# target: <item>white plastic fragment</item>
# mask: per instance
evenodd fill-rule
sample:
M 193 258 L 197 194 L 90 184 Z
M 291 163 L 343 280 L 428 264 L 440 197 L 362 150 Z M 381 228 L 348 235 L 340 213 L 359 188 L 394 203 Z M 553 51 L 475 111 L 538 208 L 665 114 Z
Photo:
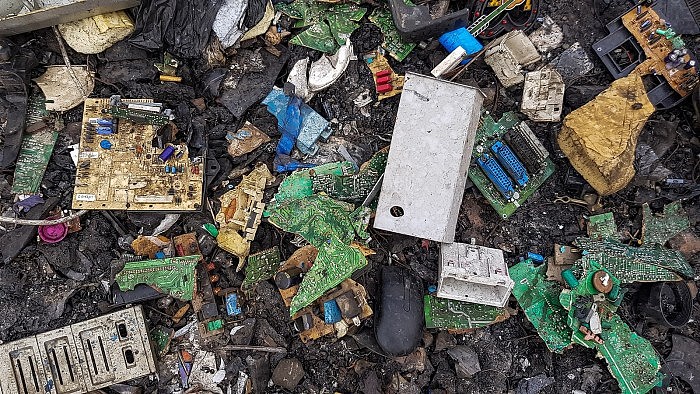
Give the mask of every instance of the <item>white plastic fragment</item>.
M 540 70 L 526 73 L 521 104 L 521 112 L 528 116 L 532 121 L 547 122 L 556 122 L 560 121 L 563 105 L 565 86 L 562 77 L 556 70 L 549 68 L 545 68 Z
M 484 96 L 479 89 L 409 72 L 406 78 L 398 110 L 376 215 L 374 227 L 380 229 L 442 242 L 453 242 L 458 216 L 464 191 L 470 160 Z
M 499 307 L 505 307 L 514 284 L 513 280 L 509 276 L 508 268 L 504 260 L 503 250 L 462 243 L 442 243 L 440 249 L 437 296 L 439 297 Z
M 434 77 L 439 77 L 444 74 L 452 70 L 456 67 L 467 57 L 467 53 L 465 49 L 459 46 L 454 50 L 430 72 Z
M 308 84 L 311 91 L 316 92 L 324 89 L 332 85 L 335 81 L 339 79 L 348 66 L 353 53 L 353 47 L 350 40 L 346 40 L 346 44 L 340 47 L 336 54 L 330 56 L 324 55 L 318 60 L 312 63 L 309 72 L 309 77 Z
M 524 78 L 522 70 L 522 67 L 532 64 L 540 60 L 541 57 L 534 45 L 524 33 L 520 30 L 514 30 L 497 39 L 493 42 L 492 47 L 485 52 L 484 61 L 493 69 L 495 74 L 501 83 L 507 88 L 523 82 Z
M 309 88 L 307 72 L 310 59 L 307 57 L 296 62 L 290 71 L 288 76 L 287 81 L 295 86 L 295 94 L 307 103 L 313 98 L 314 94 Z
M 212 25 L 212 29 L 218 38 L 223 48 L 228 48 L 236 44 L 246 31 L 246 29 L 243 23 L 248 4 L 248 2 L 243 0 L 225 0 L 219 9 Z
M 542 26 L 529 35 L 530 39 L 539 52 L 543 54 L 551 51 L 559 47 L 563 40 L 563 32 L 560 26 L 550 17 L 546 16 L 543 21 Z

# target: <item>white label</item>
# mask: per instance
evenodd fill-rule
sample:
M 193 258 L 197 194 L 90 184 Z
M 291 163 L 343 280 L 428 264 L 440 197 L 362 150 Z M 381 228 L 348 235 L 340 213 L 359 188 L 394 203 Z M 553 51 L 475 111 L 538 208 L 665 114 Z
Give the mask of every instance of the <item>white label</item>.
M 99 118 L 89 118 L 88 121 L 91 124 L 98 124 L 98 122 Z
M 86 152 L 81 152 L 79 156 L 80 159 L 94 159 L 98 158 L 99 154 L 98 152 L 94 151 L 84 151 Z
M 76 196 L 76 200 L 79 201 L 92 202 L 96 201 L 96 196 L 93 194 L 77 194 Z

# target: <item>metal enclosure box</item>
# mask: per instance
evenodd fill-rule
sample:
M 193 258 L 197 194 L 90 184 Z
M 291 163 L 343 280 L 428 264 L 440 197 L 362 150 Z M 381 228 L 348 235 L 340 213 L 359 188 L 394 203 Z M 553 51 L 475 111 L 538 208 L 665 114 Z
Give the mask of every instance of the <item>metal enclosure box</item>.
M 33 11 L 5 17 L 0 17 L 0 36 L 6 36 L 23 33 L 53 26 L 62 23 L 70 22 L 101 14 L 133 7 L 139 4 L 139 0 L 41 0 L 37 2 L 39 8 Z
M 144 376 L 156 372 L 155 363 L 141 306 L 131 308 L 20 340 L 0 345 L 0 394 L 54 394 L 83 393 L 96 390 L 116 383 Z
M 515 283 L 511 279 L 501 250 L 463 243 L 446 243 L 441 245 L 440 249 L 437 296 L 439 297 L 493 306 L 504 307 L 507 302 Z
M 374 224 L 376 228 L 441 242 L 452 242 L 466 182 L 474 142 L 484 96 L 479 89 L 408 72 L 402 93 Z

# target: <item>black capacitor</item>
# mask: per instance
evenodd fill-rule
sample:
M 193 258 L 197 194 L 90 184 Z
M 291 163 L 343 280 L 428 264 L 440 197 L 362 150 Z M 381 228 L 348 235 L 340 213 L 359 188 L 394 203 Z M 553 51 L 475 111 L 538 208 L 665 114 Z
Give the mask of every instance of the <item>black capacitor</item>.
M 296 319 L 295 319 L 293 324 L 294 328 L 297 332 L 302 332 L 311 329 L 314 325 L 313 320 L 313 316 L 310 314 L 305 314 Z
M 302 268 L 294 267 L 288 270 L 279 272 L 275 275 L 275 282 L 278 288 L 283 289 L 287 289 L 300 283 L 302 279 L 301 274 L 304 272 L 300 269 Z

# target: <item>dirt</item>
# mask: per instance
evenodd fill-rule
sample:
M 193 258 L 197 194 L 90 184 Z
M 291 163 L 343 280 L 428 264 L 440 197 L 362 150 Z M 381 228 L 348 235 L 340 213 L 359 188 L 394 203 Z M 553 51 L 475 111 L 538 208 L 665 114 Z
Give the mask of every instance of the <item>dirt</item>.
M 304 345 L 293 330 L 280 295 L 272 282 L 264 282 L 248 295 L 246 317 L 256 319 L 252 345 L 286 346 L 288 357 L 300 360 L 306 375 L 293 392 L 302 393 L 342 392 L 388 392 L 397 373 L 422 392 L 441 393 L 513 392 L 521 379 L 542 373 L 556 380 L 541 393 L 568 393 L 578 389 L 589 393 L 619 393 L 618 385 L 592 350 L 576 347 L 561 354 L 550 353 L 522 311 L 504 322 L 464 335 L 455 335 L 457 345 L 470 345 L 478 355 L 482 370 L 470 379 L 457 378 L 454 363 L 445 350 L 435 352 L 432 337 L 425 346 L 428 354 L 422 371 L 404 371 L 399 363 L 362 347 L 352 337 L 320 339 Z M 58 245 L 43 245 L 33 242 L 13 261 L 0 267 L 0 341 L 7 342 L 97 316 L 110 310 L 108 288 L 113 261 L 130 251 L 119 230 L 100 212 L 90 212 L 82 218 L 82 231 L 70 234 Z M 88 63 L 97 66 L 98 80 L 92 96 L 150 97 L 176 110 L 178 129 L 203 148 L 206 143 L 221 169 L 209 187 L 208 199 L 216 210 L 216 198 L 228 189 L 221 182 L 236 185 L 241 176 L 227 176 L 260 160 L 271 164 L 274 154 L 274 139 L 279 137 L 276 119 L 261 105 L 255 105 L 239 120 L 214 101 L 205 83 L 209 74 L 200 60 L 183 62 L 183 84 L 154 83 L 156 54 L 119 49 L 120 45 L 102 54 L 88 57 Z M 551 256 L 554 243 L 569 244 L 577 237 L 585 235 L 584 219 L 590 213 L 582 206 L 552 203 L 555 193 L 579 197 L 592 190 L 577 175 L 554 142 L 561 123 L 528 123 L 552 154 L 557 170 L 550 180 L 506 221 L 501 220 L 474 186 L 465 191 L 455 240 L 504 249 L 507 260 L 514 263 L 528 251 Z M 687 102 L 678 107 L 654 114 L 649 122 L 673 122 L 670 144 L 659 159 L 675 178 L 690 180 L 692 184 L 671 188 L 652 185 L 638 176 L 627 189 L 603 199 L 604 210 L 613 212 L 618 226 L 628 240 L 640 235 L 642 203 L 649 202 L 654 210 L 661 210 L 662 205 L 697 190 L 700 143 L 693 125 L 693 107 Z M 332 124 L 335 137 L 349 142 L 356 157 L 362 161 L 389 144 L 400 97 L 371 103 L 365 114 L 351 101 L 360 86 L 373 89 L 372 75 L 361 60 L 352 62 L 341 78 L 309 103 Z M 605 35 L 604 23 L 628 9 L 631 4 L 620 0 L 554 1 L 540 3 L 540 15 L 549 15 L 564 29 L 564 44 L 546 56 L 551 59 L 578 40 L 596 67 L 568 86 L 563 116 L 590 99 L 613 80 L 592 51 L 591 45 Z M 378 304 L 380 267 L 391 260 L 415 271 L 426 287 L 437 282 L 437 244 L 371 229 L 371 246 L 378 254 L 369 257 L 369 265 L 352 276 L 367 288 L 373 308 Z M 637 286 L 632 286 L 621 307 L 621 316 L 640 334 L 650 340 L 662 357 L 670 353 L 672 333 L 680 333 L 700 341 L 700 308 L 694 308 L 691 322 L 679 329 L 668 329 L 646 320 L 632 309 Z M 43 181 L 42 190 L 46 196 L 61 196 L 61 208 L 68 209 L 76 172 L 67 147 L 77 142 L 77 133 L 62 133 Z M 495 115 L 518 110 L 522 88 L 500 89 L 488 66 L 479 59 L 456 82 L 479 85 L 495 99 L 486 105 Z M 226 154 L 225 132 L 248 120 L 273 138 L 273 142 L 246 156 L 233 159 Z M 54 36 L 48 29 L 12 38 L 37 54 L 43 65 L 63 63 Z M 283 257 L 288 257 L 295 248 L 290 242 L 294 237 L 263 221 L 251 249 L 253 253 L 279 244 Z M 434 44 L 425 49 L 417 48 L 401 63 L 391 61 L 398 74 L 410 71 L 427 74 L 441 59 Z M 132 236 L 156 227 L 163 215 L 114 214 L 116 223 Z M 351 37 L 357 57 L 381 44 L 380 30 L 365 19 Z M 221 267 L 233 257 L 211 245 L 204 257 L 218 264 L 222 287 L 241 285 L 243 275 Z M 167 236 L 196 230 L 202 236 L 201 224 L 214 221 L 206 210 L 200 214 L 183 215 Z M 247 371 L 246 352 L 219 352 L 228 366 L 225 382 L 237 381 L 238 371 Z M 290 60 L 277 79 L 279 87 L 294 61 L 308 56 L 316 60 L 320 53 L 295 45 L 289 49 Z M 691 234 L 700 235 L 700 200 L 696 197 L 683 202 L 692 220 Z M 174 325 L 162 316 L 162 300 L 144 303 L 151 322 Z M 11 172 L 0 177 L 0 207 L 3 211 L 13 203 L 3 181 L 11 182 Z M 67 124 L 81 122 L 81 106 L 62 115 Z M 141 381 L 130 384 L 144 386 L 147 392 L 156 392 L 153 382 Z M 685 38 L 691 48 L 700 47 L 700 36 Z M 75 65 L 85 61 L 85 57 L 68 50 Z M 203 111 L 190 101 L 203 97 L 207 106 Z M 653 135 L 654 126 L 646 128 L 640 140 Z M 271 356 L 268 361 L 273 369 L 282 356 Z M 373 322 L 368 320 L 362 330 L 372 333 Z M 284 392 L 270 385 L 265 392 Z M 274 190 L 266 190 L 266 201 L 272 197 Z M 31 73 L 39 76 L 41 66 Z

